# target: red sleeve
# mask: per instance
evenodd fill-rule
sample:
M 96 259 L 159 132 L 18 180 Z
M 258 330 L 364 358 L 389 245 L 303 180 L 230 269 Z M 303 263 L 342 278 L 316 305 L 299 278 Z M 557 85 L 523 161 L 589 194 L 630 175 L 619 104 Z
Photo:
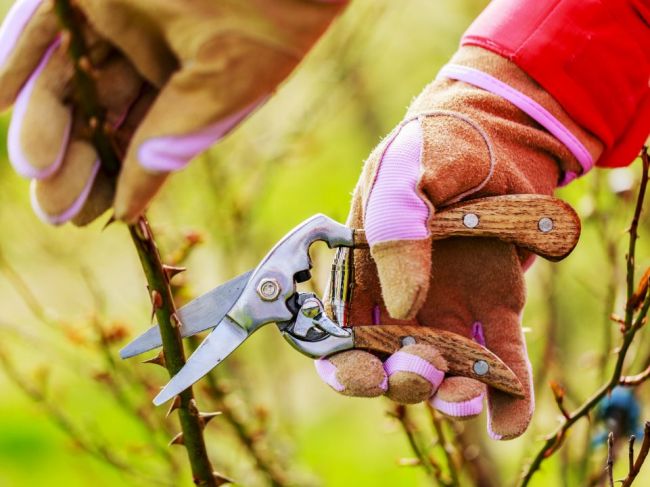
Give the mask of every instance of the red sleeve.
M 573 120 L 601 140 L 606 150 L 597 162 L 599 166 L 623 166 L 629 164 L 639 152 L 650 131 L 650 0 L 493 0 L 469 28 L 462 40 L 462 45 L 476 45 L 506 57 L 526 72 L 559 102 Z

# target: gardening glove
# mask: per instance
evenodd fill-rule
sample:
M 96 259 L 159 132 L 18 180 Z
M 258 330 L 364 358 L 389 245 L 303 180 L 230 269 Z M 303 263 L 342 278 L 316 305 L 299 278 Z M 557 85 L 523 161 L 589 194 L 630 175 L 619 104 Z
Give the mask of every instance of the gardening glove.
M 458 201 L 487 196 L 532 193 L 551 195 L 559 182 L 567 182 L 589 165 L 586 158 L 596 159 L 603 146 L 568 118 L 560 106 L 520 69 L 502 57 L 476 47 L 463 47 L 430 85 L 413 102 L 405 118 L 369 156 L 354 194 L 347 225 L 365 230 L 371 250 L 353 250 L 354 277 L 348 322 L 353 325 L 404 324 L 428 326 L 469 337 L 488 348 L 509 366 L 523 385 L 525 397 L 519 399 L 466 377 L 444 377 L 448 365 L 435 347 L 421 343 L 406 345 L 383 362 L 373 354 L 359 350 L 339 353 L 316 362 L 318 373 L 334 389 L 347 395 L 372 397 L 383 394 L 400 403 L 415 403 L 426 400 L 443 413 L 456 418 L 469 418 L 481 412 L 486 392 L 489 410 L 488 431 L 493 439 L 510 439 L 522 434 L 529 424 L 534 406 L 531 371 L 520 323 L 525 297 L 523 273 L 530 261 L 529 254 L 494 238 L 452 238 L 432 242 L 427 223 L 436 217 L 436 210 Z M 544 114 L 549 130 L 524 110 L 530 111 Z M 467 83 L 450 78 L 466 78 Z
M 87 224 L 113 204 L 116 218 L 131 222 L 137 218 L 171 172 L 181 169 L 194 157 L 222 137 L 270 96 L 279 83 L 289 74 L 344 6 L 347 1 L 289 0 L 223 0 L 75 0 L 84 17 L 83 31 L 89 54 L 82 67 L 90 69 L 97 85 L 99 102 L 107 111 L 108 128 L 113 134 L 124 161 L 116 184 L 102 171 L 81 114 L 73 102 L 73 67 L 67 52 L 68 38 L 61 34 L 52 1 L 17 0 L 0 28 L 0 111 L 15 104 L 8 136 L 9 157 L 17 173 L 32 180 L 31 195 L 33 209 L 42 219 L 55 225 L 71 220 L 78 224 Z

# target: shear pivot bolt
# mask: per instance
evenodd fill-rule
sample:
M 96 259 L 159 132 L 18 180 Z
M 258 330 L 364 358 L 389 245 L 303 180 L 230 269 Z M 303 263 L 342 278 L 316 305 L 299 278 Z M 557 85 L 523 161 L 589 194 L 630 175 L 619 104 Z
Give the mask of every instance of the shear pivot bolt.
M 541 232 L 546 233 L 550 232 L 553 228 L 554 227 L 553 220 L 547 217 L 542 217 L 538 222 L 538 227 Z
M 479 222 L 479 218 L 476 214 L 472 213 L 468 213 L 463 216 L 463 224 L 468 228 L 474 228 L 478 226 Z
M 277 280 L 272 278 L 266 278 L 262 279 L 258 285 L 257 290 L 258 295 L 265 301 L 273 301 L 277 299 L 281 291 L 281 288 Z
M 476 375 L 482 376 L 487 374 L 489 370 L 489 366 L 487 362 L 483 360 L 477 360 L 473 365 L 473 370 Z

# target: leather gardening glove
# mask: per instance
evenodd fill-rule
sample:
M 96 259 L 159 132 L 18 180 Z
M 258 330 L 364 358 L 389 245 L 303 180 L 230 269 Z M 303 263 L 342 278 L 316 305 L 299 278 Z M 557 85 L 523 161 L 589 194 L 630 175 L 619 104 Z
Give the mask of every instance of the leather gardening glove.
M 561 180 L 568 181 L 583 169 L 568 147 L 510 101 L 492 92 L 444 76 L 454 70 L 478 70 L 518 91 L 564 126 L 563 140 L 568 135 L 586 151 L 579 156 L 596 158 L 603 146 L 572 122 L 555 101 L 521 70 L 507 60 L 476 47 L 462 48 L 438 78 L 414 100 L 403 122 L 370 154 L 355 191 L 348 226 L 365 229 L 371 250 L 354 250 L 354 281 L 349 324 L 414 324 L 435 327 L 469 337 L 489 348 L 511 368 L 525 388 L 525 398 L 519 399 L 494 389 L 487 390 L 489 412 L 488 431 L 493 439 L 510 439 L 523 433 L 529 424 L 534 406 L 531 371 L 520 323 L 525 297 L 523 273 L 530 260 L 530 255 L 502 241 L 489 238 L 453 238 L 432 242 L 426 224 L 436 217 L 436 209 L 461 200 L 498 195 L 530 193 L 550 195 Z M 369 397 L 384 394 L 401 404 L 430 400 L 435 408 L 452 417 L 465 418 L 480 414 L 486 389 L 482 383 L 465 377 L 444 377 L 446 362 L 432 345 L 414 344 L 402 347 L 384 363 L 370 353 L 359 350 L 342 352 L 316 362 L 318 372 L 333 388 L 344 394 Z
M 132 222 L 144 209 L 170 172 L 183 168 L 194 157 L 223 136 L 265 100 L 298 63 L 347 2 L 343 1 L 293 0 L 75 0 L 86 18 L 84 30 L 92 72 L 96 81 L 101 105 L 107 109 L 107 119 L 125 156 L 116 186 L 103 174 L 79 113 L 71 102 L 73 68 L 67 53 L 66 37 L 61 35 L 52 0 L 17 0 L 0 29 L 0 111 L 14 104 L 8 143 L 9 156 L 16 172 L 32 180 L 32 207 L 44 221 L 57 224 L 72 220 L 77 224 L 87 224 L 113 204 L 116 218 Z

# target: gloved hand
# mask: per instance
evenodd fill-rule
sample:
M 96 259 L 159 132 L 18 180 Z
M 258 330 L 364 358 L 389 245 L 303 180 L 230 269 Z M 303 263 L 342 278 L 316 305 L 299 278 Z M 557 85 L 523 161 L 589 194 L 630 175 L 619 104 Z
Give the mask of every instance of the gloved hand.
M 183 168 L 191 159 L 223 136 L 264 101 L 297 64 L 347 1 L 275 0 L 218 1 L 210 0 L 75 0 L 87 20 L 84 31 L 101 104 L 108 110 L 107 120 L 125 154 L 113 201 L 113 182 L 103 175 L 78 111 L 71 102 L 73 68 L 68 56 L 65 36 L 61 36 L 52 1 L 17 0 L 0 29 L 0 111 L 15 103 L 8 141 L 9 156 L 16 171 L 32 180 L 32 204 L 39 217 L 55 225 L 70 220 L 85 225 L 114 203 L 116 218 L 132 222 L 143 210 L 170 172 Z
M 348 226 L 365 229 L 371 250 L 354 250 L 354 283 L 349 314 L 350 324 L 414 324 L 435 327 L 473 338 L 499 356 L 515 373 L 525 388 L 525 398 L 517 399 L 497 390 L 487 390 L 489 412 L 488 431 L 494 439 L 510 439 L 523 433 L 529 424 L 534 406 L 531 371 L 520 323 L 525 297 L 523 273 L 531 256 L 500 240 L 484 238 L 453 238 L 432 242 L 426 224 L 436 217 L 436 209 L 461 200 L 496 195 L 532 193 L 551 195 L 558 183 L 568 181 L 583 171 L 602 149 L 602 145 L 574 123 L 541 87 L 509 61 L 479 48 L 465 46 L 431 84 L 414 100 L 403 122 L 370 154 L 354 194 Z M 482 383 L 465 377 L 445 377 L 446 362 L 432 345 L 414 344 L 403 347 L 383 363 L 374 355 L 360 350 L 342 352 L 316 362 L 318 373 L 332 387 L 343 394 L 368 397 L 384 394 L 401 404 L 430 400 L 435 408 L 452 417 L 465 418 L 480 414 L 486 389 Z M 449 77 L 465 78 L 467 83 Z M 546 124 L 553 135 L 540 124 Z M 522 110 L 533 113 L 534 119 Z

